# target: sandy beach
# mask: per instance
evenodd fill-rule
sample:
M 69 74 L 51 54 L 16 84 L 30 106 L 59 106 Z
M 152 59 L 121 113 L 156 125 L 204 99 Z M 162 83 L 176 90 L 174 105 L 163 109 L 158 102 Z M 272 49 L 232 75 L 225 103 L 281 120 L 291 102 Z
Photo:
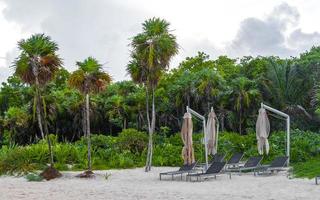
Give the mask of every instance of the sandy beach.
M 303 179 L 290 179 L 286 178 L 285 174 L 279 174 L 274 176 L 266 177 L 259 176 L 255 177 L 251 174 L 241 175 L 243 176 L 233 175 L 231 180 L 225 175 L 221 175 L 217 179 L 213 179 L 202 182 L 187 182 L 178 180 L 172 181 L 167 180 L 159 181 L 158 173 L 176 169 L 168 167 L 158 167 L 152 169 L 150 173 L 145 173 L 142 168 L 122 170 L 96 171 L 96 178 L 88 180 L 73 177 L 79 172 L 64 172 L 62 178 L 50 181 L 36 182 L 29 182 L 23 177 L 20 178 L 4 176 L 0 178 L 0 200 L 16 200 L 20 199 L 31 200 L 45 199 L 46 200 L 83 200 L 116 199 L 208 199 L 223 200 L 227 199 L 240 200 L 249 199 L 272 200 L 285 200 L 308 199 L 313 200 L 319 198 L 320 192 L 320 186 L 316 186 L 313 180 Z M 107 181 L 104 176 L 106 172 L 111 174 Z

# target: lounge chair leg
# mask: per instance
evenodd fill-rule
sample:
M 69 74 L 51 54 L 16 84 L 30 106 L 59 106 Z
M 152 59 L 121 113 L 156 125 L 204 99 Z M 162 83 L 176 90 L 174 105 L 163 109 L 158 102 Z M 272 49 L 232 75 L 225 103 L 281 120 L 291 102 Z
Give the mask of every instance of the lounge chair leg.
M 231 171 L 229 174 L 229 179 L 231 179 Z
M 182 173 L 181 176 L 181 181 L 183 177 L 182 178 Z
M 316 185 L 318 185 L 318 178 L 320 177 L 316 177 L 315 180 Z
M 214 177 L 216 180 L 216 175 Z
M 172 173 L 172 181 L 174 179 L 174 175 Z
M 159 175 L 160 177 L 160 181 L 161 179 L 161 174 Z

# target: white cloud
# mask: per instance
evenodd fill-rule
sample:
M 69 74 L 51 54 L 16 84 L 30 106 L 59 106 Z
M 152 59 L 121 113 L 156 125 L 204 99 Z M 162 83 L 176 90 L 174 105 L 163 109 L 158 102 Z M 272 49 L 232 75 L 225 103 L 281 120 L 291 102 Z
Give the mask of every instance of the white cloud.
M 121 80 L 126 78 L 125 67 L 130 58 L 128 45 L 131 37 L 141 31 L 141 24 L 145 19 L 155 16 L 164 18 L 171 23 L 171 28 L 177 36 L 181 48 L 180 54 L 173 59 L 172 66 L 177 66 L 179 62 L 187 56 L 193 56 L 199 51 L 204 51 L 212 57 L 216 57 L 221 54 L 225 54 L 235 57 L 246 55 L 267 55 L 294 56 L 314 45 L 319 45 L 320 37 L 316 30 L 320 30 L 320 26 L 311 23 L 309 19 L 319 15 L 314 8 L 319 2 L 312 0 L 306 2 L 302 0 L 290 0 L 290 5 L 286 3 L 279 4 L 278 0 L 259 1 L 253 0 L 247 0 L 235 1 L 231 0 L 219 1 L 206 0 L 192 1 L 187 0 L 181 1 L 164 0 L 160 1 L 150 0 L 110 0 L 106 1 L 102 0 L 30 0 L 26 1 L 16 0 L 0 0 L 0 25 L 8 30 L 0 39 L 0 57 L 7 57 L 7 63 L 0 59 L 0 81 L 12 72 L 7 70 L 9 64 L 16 55 L 15 45 L 17 41 L 28 36 L 32 33 L 43 32 L 51 36 L 60 46 L 59 54 L 63 57 L 66 68 L 70 70 L 75 70 L 75 61 L 82 60 L 88 56 L 94 56 L 105 64 L 105 69 L 112 75 L 115 80 Z M 312 31 L 308 34 L 305 30 Z
M 300 53 L 308 49 L 314 45 L 320 45 L 320 34 L 317 32 L 311 33 L 305 33 L 299 28 L 299 23 L 300 15 L 297 9 L 284 3 L 276 7 L 275 7 L 273 11 L 265 17 L 261 19 L 257 18 L 250 18 L 243 20 L 235 38 L 227 48 L 228 54 L 233 56 L 254 55 L 262 55 L 266 56 L 273 55 L 277 55 L 283 57 L 296 56 Z

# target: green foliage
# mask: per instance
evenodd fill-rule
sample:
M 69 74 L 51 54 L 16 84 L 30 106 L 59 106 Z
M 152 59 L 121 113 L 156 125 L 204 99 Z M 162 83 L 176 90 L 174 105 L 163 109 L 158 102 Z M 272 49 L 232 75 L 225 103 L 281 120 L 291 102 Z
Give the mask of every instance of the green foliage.
M 100 135 L 92 135 L 92 150 L 93 169 L 98 170 L 114 168 L 127 168 L 140 167 L 145 164 L 145 158 L 147 147 L 147 134 L 133 129 L 126 129 L 116 137 Z M 39 143 L 23 147 L 18 146 L 10 148 L 5 146 L 0 149 L 0 174 L 25 174 L 37 170 L 44 169 L 48 163 L 49 153 L 45 141 L 40 141 Z M 319 162 L 317 160 L 320 156 L 320 134 L 295 130 L 291 134 L 291 161 L 295 170 L 296 176 L 305 176 L 310 177 L 314 174 L 319 172 L 319 167 L 313 166 Z M 86 139 L 83 138 L 75 143 L 63 143 L 53 142 L 55 167 L 60 170 L 80 170 L 86 167 L 87 161 L 87 152 Z M 169 137 L 164 137 L 156 134 L 154 146 L 154 153 L 153 162 L 155 166 L 180 166 L 183 161 L 181 156 L 182 146 L 181 136 L 177 133 Z M 228 132 L 224 132 L 219 135 L 219 147 L 218 151 L 227 154 L 227 160 L 234 152 L 245 152 L 245 159 L 251 156 L 257 155 L 256 139 L 255 134 L 250 134 L 242 136 L 236 133 Z M 269 155 L 265 155 L 263 162 L 268 163 L 276 157 L 285 155 L 285 144 L 286 132 L 273 132 L 269 139 L 270 147 L 270 151 Z M 204 150 L 202 140 L 203 134 L 194 133 L 193 140 L 196 161 L 204 162 Z M 308 173 L 308 166 L 313 172 Z M 51 137 L 52 142 L 56 138 Z
M 119 144 L 118 145 L 122 148 L 120 149 L 125 151 L 127 150 L 134 154 L 141 154 L 143 150 L 147 147 L 148 138 L 146 133 L 137 131 L 138 130 L 132 129 L 125 129 L 119 134 L 118 141 Z
M 313 178 L 317 176 L 319 176 L 320 172 L 320 157 L 315 157 L 317 158 L 312 158 L 312 159 L 305 162 L 298 163 L 293 165 L 294 172 L 294 176 L 300 178 L 300 177 L 309 178 L 309 179 Z
M 226 56 L 220 56 L 216 59 L 211 59 L 205 52 L 198 52 L 194 57 L 188 57 L 169 72 L 168 67 L 172 57 L 178 53 L 177 39 L 170 30 L 170 22 L 157 18 L 151 18 L 142 24 L 142 32 L 133 37 L 130 45 L 132 59 L 126 67 L 133 81 L 123 81 L 110 84 L 111 77 L 102 71 L 102 66 L 93 56 L 77 63 L 79 69 L 71 74 L 61 67 L 62 61 L 57 54 L 58 46 L 50 37 L 43 34 L 36 34 L 18 43 L 20 53 L 14 62 L 14 74 L 0 87 L 0 144 L 4 146 L 0 151 L 0 173 L 18 173 L 41 168 L 47 165 L 48 153 L 45 141 L 39 141 L 39 129 L 35 114 L 36 109 L 40 112 L 44 127 L 50 133 L 56 133 L 56 138 L 50 137 L 54 146 L 56 167 L 60 169 L 83 169 L 86 164 L 86 139 L 82 138 L 84 126 L 84 99 L 82 93 L 94 93 L 90 99 L 90 120 L 92 132 L 105 134 L 92 137 L 93 168 L 98 169 L 141 166 L 144 161 L 143 157 L 146 153 L 146 133 L 138 132 L 148 130 L 146 116 L 146 102 L 149 102 L 154 94 L 156 107 L 155 141 L 154 159 L 156 165 L 179 165 L 182 144 L 179 134 L 172 134 L 180 130 L 182 117 L 187 105 L 206 116 L 212 106 L 215 110 L 222 130 L 229 133 L 221 134 L 219 150 L 225 152 L 245 151 L 247 156 L 256 154 L 255 136 L 253 134 L 257 112 L 261 101 L 289 114 L 292 120 L 292 129 L 296 128 L 304 131 L 292 131 L 292 162 L 306 162 L 319 155 L 319 134 L 311 133 L 320 131 L 320 94 L 319 90 L 320 70 L 320 47 L 314 47 L 295 58 L 282 59 L 276 56 L 265 57 L 261 56 L 255 57 L 248 56 L 237 59 L 232 59 Z M 276 130 L 283 130 L 283 123 L 270 116 L 273 133 L 270 138 L 271 150 L 270 155 L 265 157 L 264 163 L 270 161 L 274 156 L 284 154 L 285 134 Z M 194 139 L 195 153 L 199 160 L 203 160 L 203 146 L 201 142 L 201 134 L 196 134 Z M 199 123 L 195 122 L 193 127 L 196 131 L 200 130 Z M 150 91 L 148 100 L 145 91 Z M 232 132 L 241 132 L 242 137 Z M 40 84 L 34 83 L 37 77 Z M 129 129 L 135 127 L 138 131 Z
M 26 175 L 25 178 L 30 182 L 39 182 L 43 181 L 43 177 L 38 174 L 32 173 L 30 173 Z

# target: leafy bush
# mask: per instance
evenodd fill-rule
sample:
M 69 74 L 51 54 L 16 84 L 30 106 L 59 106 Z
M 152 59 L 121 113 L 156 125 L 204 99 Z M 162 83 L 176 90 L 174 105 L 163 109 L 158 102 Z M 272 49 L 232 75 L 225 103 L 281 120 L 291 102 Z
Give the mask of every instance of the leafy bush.
M 316 176 L 319 176 L 320 172 L 320 157 L 316 157 L 318 158 L 312 158 L 312 159 L 305 162 L 303 162 L 297 163 L 293 165 L 294 172 L 294 176 L 296 177 L 300 177 L 313 178 Z
M 128 168 L 144 166 L 147 150 L 148 137 L 146 133 L 132 129 L 128 129 L 120 133 L 118 137 L 99 135 L 92 135 L 92 155 L 93 169 Z M 4 145 L 0 150 L 0 174 L 25 174 L 31 171 L 43 169 L 47 166 L 49 155 L 46 142 L 42 139 L 39 143 L 26 146 L 18 146 L 10 148 Z M 319 165 L 316 158 L 320 158 L 320 134 L 295 130 L 291 131 L 291 161 L 298 176 L 311 176 L 320 171 L 314 165 Z M 53 147 L 54 153 L 55 167 L 60 170 L 84 170 L 87 166 L 87 146 L 85 137 L 74 143 L 61 143 L 55 142 Z M 183 146 L 180 134 L 178 133 L 169 137 L 165 137 L 160 135 L 155 134 L 155 141 L 153 155 L 153 166 L 180 166 L 182 162 L 181 151 Z M 227 160 L 234 152 L 245 152 L 245 157 L 257 155 L 256 138 L 254 133 L 242 136 L 236 133 L 229 132 L 219 133 L 219 152 L 223 152 L 227 154 Z M 270 148 L 270 155 L 264 156 L 264 162 L 268 163 L 277 156 L 285 155 L 286 137 L 286 132 L 273 132 L 269 138 Z M 196 161 L 204 162 L 204 146 L 202 140 L 203 134 L 193 134 L 193 141 Z M 308 168 L 313 169 L 314 173 L 308 173 Z M 51 137 L 52 141 L 56 139 Z
M 147 147 L 148 140 L 148 136 L 144 132 L 140 132 L 134 129 L 125 129 L 119 134 L 118 139 L 118 144 L 120 149 L 123 150 L 128 150 L 133 153 L 136 154 L 136 153 L 141 154 L 143 150 Z
M 30 174 L 27 174 L 25 178 L 29 181 L 32 182 L 39 182 L 43 180 L 44 178 L 41 176 L 37 174 L 33 173 L 28 173 Z

